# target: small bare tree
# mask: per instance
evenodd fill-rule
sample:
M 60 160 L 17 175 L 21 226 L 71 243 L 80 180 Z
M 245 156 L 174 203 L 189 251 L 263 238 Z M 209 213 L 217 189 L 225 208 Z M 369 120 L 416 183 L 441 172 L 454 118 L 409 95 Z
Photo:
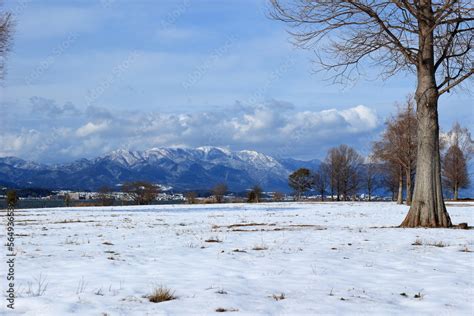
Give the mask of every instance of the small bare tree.
M 259 203 L 260 201 L 261 196 L 263 192 L 263 189 L 258 185 L 256 185 L 252 187 L 252 189 L 248 192 L 247 201 L 250 203 Z
M 403 172 L 399 165 L 391 163 L 386 163 L 381 166 L 381 170 L 382 174 L 381 181 L 382 186 L 389 190 L 391 193 L 391 200 L 395 202 L 395 197 L 397 197 L 397 203 L 402 205 L 403 201 L 402 199 L 403 187 L 403 182 L 400 184 L 403 178 Z
M 409 211 L 401 226 L 406 227 L 450 227 L 452 223 L 443 201 L 439 144 L 438 103 L 439 97 L 461 84 L 474 73 L 474 55 L 472 47 L 474 40 L 474 12 L 471 0 L 340 0 L 336 1 L 318 0 L 269 0 L 272 5 L 270 16 L 293 27 L 291 32 L 298 46 L 312 49 L 318 54 L 317 59 L 322 67 L 333 73 L 336 81 L 351 78 L 358 74 L 359 67 L 364 64 L 379 67 L 381 76 L 386 78 L 400 72 L 415 73 L 417 80 L 415 98 L 417 106 L 417 149 L 418 155 L 413 200 Z
M 471 133 L 468 128 L 460 126 L 459 122 L 455 122 L 451 130 L 447 134 L 443 135 L 444 141 L 447 147 L 453 146 L 457 146 L 462 152 L 467 162 L 471 160 L 474 154 L 474 142 L 472 138 Z
M 327 164 L 323 162 L 324 163 L 321 163 L 317 169 L 313 174 L 313 187 L 317 193 L 321 196 L 321 201 L 324 201 L 324 198 L 327 190 L 330 184 L 330 178 L 329 176 L 330 172 L 329 168 Z
M 106 186 L 103 186 L 99 189 L 98 194 L 98 198 L 102 206 L 109 206 L 113 205 L 114 201 L 114 198 L 112 194 L 112 189 Z
M 327 166 L 331 191 L 331 195 L 336 195 L 338 202 L 342 199 L 347 200 L 354 194 L 355 194 L 361 183 L 361 167 L 363 163 L 363 157 L 353 148 L 344 144 L 337 147 L 332 148 L 329 150 L 325 160 L 325 165 Z
M 66 207 L 70 207 L 71 205 L 71 201 L 72 199 L 70 194 L 68 193 L 67 192 L 64 196 L 64 204 Z
M 147 205 L 153 202 L 156 198 L 160 191 L 158 187 L 152 183 L 145 181 L 134 181 L 130 182 L 123 183 L 122 190 L 138 205 Z
M 284 193 L 280 192 L 279 193 L 278 191 L 273 193 L 272 200 L 275 202 L 280 202 L 284 201 L 285 195 Z
M 443 179 L 444 183 L 449 190 L 453 193 L 453 200 L 458 200 L 459 194 L 459 190 L 463 188 L 467 188 L 470 183 L 467 167 L 467 161 L 461 149 L 456 145 L 451 145 L 447 151 L 444 157 L 442 165 L 443 175 Z
M 367 192 L 368 196 L 368 201 L 372 200 L 373 193 L 379 186 L 380 182 L 379 178 L 380 172 L 380 166 L 374 161 L 373 157 L 369 157 L 367 162 L 366 163 L 363 167 L 364 170 L 363 175 L 363 179 L 365 183 L 365 188 Z
M 220 183 L 213 187 L 212 192 L 216 203 L 222 203 L 225 195 L 228 190 L 228 188 L 226 184 L 224 183 Z
M 469 129 L 461 126 L 458 122 L 455 122 L 451 130 L 447 134 L 443 135 L 443 143 L 445 143 L 448 149 L 444 155 L 442 163 L 443 178 L 443 182 L 448 189 L 453 193 L 453 199 L 457 201 L 459 194 L 459 189 L 468 187 L 470 184 L 470 180 L 468 170 L 468 165 L 474 154 L 474 142 L 471 136 Z
M 187 204 L 195 204 L 196 202 L 197 197 L 197 193 L 193 191 L 188 191 L 190 192 L 186 192 L 184 196 Z

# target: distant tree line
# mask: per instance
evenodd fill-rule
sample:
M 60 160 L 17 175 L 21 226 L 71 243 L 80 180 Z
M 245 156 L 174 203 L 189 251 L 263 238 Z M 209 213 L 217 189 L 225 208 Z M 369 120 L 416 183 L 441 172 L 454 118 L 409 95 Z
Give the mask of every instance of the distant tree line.
M 403 105 L 398 105 L 398 112 L 386 121 L 386 127 L 379 139 L 372 144 L 372 151 L 365 160 L 353 147 L 342 145 L 329 149 L 325 159 L 316 170 L 301 168 L 291 174 L 288 179 L 289 187 L 294 190 L 295 199 L 299 200 L 306 191 L 313 190 L 324 200 L 325 195 L 329 195 L 331 200 L 352 200 L 357 192 L 366 192 L 368 201 L 372 199 L 374 191 L 381 188 L 385 188 L 399 204 L 403 204 L 404 196 L 407 205 L 411 204 L 413 192 L 412 184 L 416 173 L 417 151 L 417 118 L 414 110 L 415 104 L 413 97 L 409 96 Z M 455 123 L 451 131 L 442 135 L 440 140 L 442 177 L 445 187 L 455 201 L 459 198 L 459 190 L 470 186 L 470 178 L 468 172 L 468 164 L 474 153 L 474 144 L 469 129 L 461 127 L 459 123 Z
M 312 188 L 320 197 L 324 201 L 325 195 L 329 194 L 331 200 L 335 200 L 339 201 L 353 199 L 358 190 L 360 189 L 365 181 L 370 182 L 370 186 L 373 191 L 375 178 L 370 172 L 364 172 L 364 158 L 353 148 L 345 144 L 332 148 L 329 150 L 325 159 L 316 170 L 310 170 L 306 168 L 301 168 L 290 174 L 288 184 L 293 189 L 296 200 L 300 200 L 304 193 Z

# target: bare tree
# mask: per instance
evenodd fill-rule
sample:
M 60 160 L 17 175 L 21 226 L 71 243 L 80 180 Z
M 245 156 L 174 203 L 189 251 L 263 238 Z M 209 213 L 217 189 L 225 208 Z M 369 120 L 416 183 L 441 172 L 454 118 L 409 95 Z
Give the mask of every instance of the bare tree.
M 224 196 L 228 190 L 228 188 L 226 184 L 224 183 L 220 183 L 213 187 L 212 192 L 217 203 L 222 203 L 224 198 Z
M 296 200 L 300 200 L 303 193 L 307 191 L 311 188 L 313 179 L 310 170 L 306 168 L 300 168 L 289 175 L 288 182 L 289 186 L 294 190 Z
M 369 157 L 367 162 L 363 167 L 364 171 L 363 175 L 363 179 L 365 183 L 365 188 L 367 192 L 368 196 L 368 201 L 372 201 L 373 192 L 378 188 L 380 183 L 379 178 L 380 172 L 380 168 L 373 158 L 374 157 Z
M 0 12 L 0 79 L 3 79 L 5 70 L 5 62 L 6 54 L 10 47 L 11 41 L 11 37 L 13 25 L 11 14 L 7 12 Z M 0 6 L 2 5 L 2 1 L 0 0 Z
M 160 191 L 158 187 L 150 182 L 144 181 L 135 181 L 131 182 L 123 183 L 122 190 L 138 205 L 145 205 L 149 204 L 155 200 Z
M 318 55 L 319 63 L 326 69 L 335 73 L 335 80 L 351 77 L 358 72 L 359 66 L 366 64 L 381 67 L 381 76 L 386 78 L 402 71 L 416 74 L 417 82 L 415 97 L 417 105 L 418 132 L 417 145 L 418 154 L 413 202 L 407 215 L 401 226 L 406 227 L 448 227 L 452 225 L 451 220 L 444 204 L 442 189 L 439 145 L 438 98 L 463 82 L 474 74 L 473 34 L 474 14 L 471 0 L 340 0 L 336 1 L 318 0 L 313 1 L 301 0 L 270 0 L 273 8 L 270 13 L 273 18 L 287 23 L 293 27 L 292 32 L 298 46 L 313 49 Z
M 272 200 L 275 202 L 280 202 L 284 201 L 285 195 L 284 193 L 280 192 L 277 191 L 276 193 L 275 191 L 272 197 Z
M 185 193 L 185 199 L 187 204 L 194 204 L 196 203 L 197 193 L 193 191 L 190 191 Z
M 444 184 L 446 185 L 453 194 L 453 199 L 458 201 L 459 193 L 459 189 L 469 187 L 470 181 L 467 169 L 467 161 L 460 147 L 455 144 L 450 146 L 445 155 L 442 163 L 443 177 Z
M 448 148 L 442 159 L 443 183 L 453 194 L 453 199 L 457 201 L 459 193 L 459 189 L 468 187 L 470 184 L 470 180 L 468 170 L 468 165 L 474 154 L 474 142 L 471 136 L 469 129 L 461 126 L 458 122 L 454 122 L 452 129 L 448 133 L 443 135 L 441 139 Z
M 443 135 L 444 141 L 448 147 L 455 145 L 461 150 L 467 162 L 471 160 L 474 154 L 474 142 L 471 135 L 469 129 L 460 125 L 459 122 L 455 122 L 451 130 L 445 135 Z
M 112 189 L 106 186 L 103 186 L 99 189 L 98 194 L 98 198 L 102 206 L 109 206 L 113 205 L 114 201 L 114 198 L 112 194 Z
M 68 193 L 67 192 L 64 196 L 64 204 L 66 207 L 70 207 L 71 205 L 71 201 L 72 199 L 70 194 Z
M 382 186 L 389 190 L 392 194 L 391 198 L 394 202 L 397 195 L 397 203 L 402 205 L 402 197 L 403 181 L 400 185 L 400 179 L 403 180 L 403 172 L 399 165 L 391 163 L 386 163 L 381 166 L 382 173 L 381 182 Z M 398 195 L 396 194 L 398 190 Z
M 344 144 L 337 147 L 331 148 L 328 152 L 325 162 L 328 168 L 329 180 L 331 191 L 331 195 L 337 194 L 336 195 L 338 201 L 342 199 L 347 200 L 354 194 L 355 194 L 360 185 L 361 179 L 361 167 L 364 159 L 358 154 L 356 150 Z
M 249 192 L 247 201 L 250 203 L 259 203 L 260 201 L 261 196 L 263 192 L 263 189 L 258 185 L 256 185 L 252 187 L 252 188 Z
M 329 176 L 330 172 L 329 168 L 327 164 L 323 162 L 319 166 L 317 170 L 313 173 L 313 187 L 318 194 L 321 195 L 321 201 L 324 201 L 324 197 L 328 188 L 330 184 L 330 178 Z
M 346 145 L 341 145 L 337 148 L 341 159 L 341 168 L 339 172 L 340 178 L 342 185 L 342 191 L 346 200 L 348 199 L 356 193 L 360 186 L 362 177 L 361 174 L 361 167 L 363 163 L 363 159 L 361 155 L 353 148 Z
M 398 165 L 403 170 L 399 177 L 399 191 L 397 203 L 402 204 L 403 182 L 403 174 L 405 174 L 406 192 L 406 201 L 407 205 L 411 205 L 412 195 L 412 179 L 415 170 L 417 155 L 417 125 L 416 116 L 414 110 L 414 104 L 412 96 L 408 96 L 404 107 L 399 107 L 397 115 L 388 119 L 386 123 L 387 127 L 379 141 L 374 142 L 373 147 L 373 155 L 375 159 L 384 162 L 389 162 Z

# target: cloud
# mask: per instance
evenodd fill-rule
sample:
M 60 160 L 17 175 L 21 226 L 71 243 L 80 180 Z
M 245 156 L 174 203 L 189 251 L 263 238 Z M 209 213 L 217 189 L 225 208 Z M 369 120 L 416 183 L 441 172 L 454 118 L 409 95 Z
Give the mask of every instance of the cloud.
M 35 97 L 30 98 L 31 108 L 32 113 L 50 116 L 73 115 L 75 115 L 79 113 L 78 109 L 70 102 L 66 102 L 65 104 L 61 105 L 57 105 L 55 101 L 51 99 L 44 98 L 35 96 Z
M 84 137 L 101 132 L 106 130 L 109 126 L 108 122 L 104 121 L 104 122 L 97 123 L 89 122 L 76 130 L 76 135 L 80 137 Z
M 327 149 L 340 143 L 346 143 L 361 149 L 367 142 L 367 137 L 373 137 L 378 131 L 381 124 L 376 112 L 372 109 L 363 105 L 342 109 L 328 109 L 320 111 L 299 111 L 290 103 L 274 100 L 259 105 L 247 105 L 237 102 L 233 105 L 219 110 L 184 113 L 171 113 L 128 111 L 117 111 L 111 112 L 105 108 L 96 106 L 81 111 L 71 104 L 59 105 L 51 99 L 33 98 L 31 104 L 37 110 L 56 115 L 43 115 L 41 120 L 28 120 L 22 115 L 18 116 L 14 126 L 26 126 L 18 131 L 11 127 L 0 141 L 4 142 L 0 155 L 11 155 L 48 162 L 68 161 L 84 157 L 94 157 L 115 149 L 122 148 L 141 150 L 153 147 L 168 146 L 184 146 L 195 147 L 205 145 L 223 146 L 234 150 L 251 149 L 282 157 L 321 158 Z M 65 119 L 58 116 L 73 112 L 74 115 Z

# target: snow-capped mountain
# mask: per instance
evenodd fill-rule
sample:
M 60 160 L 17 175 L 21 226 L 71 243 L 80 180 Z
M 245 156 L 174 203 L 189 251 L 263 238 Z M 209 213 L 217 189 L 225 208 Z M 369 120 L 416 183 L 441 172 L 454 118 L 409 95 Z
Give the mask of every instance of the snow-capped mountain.
M 300 167 L 315 168 L 320 162 L 316 160 L 310 161 L 302 161 L 291 159 L 284 159 L 280 160 L 258 152 L 249 150 L 237 151 L 231 151 L 223 148 L 206 146 L 195 148 L 154 148 L 143 151 L 131 151 L 120 149 L 94 159 L 81 159 L 68 164 L 44 165 L 12 157 L 0 158 L 0 184 L 7 185 L 13 184 L 20 187 L 40 187 L 49 188 L 88 189 L 93 190 L 103 186 L 116 186 L 126 181 L 139 180 L 145 180 L 171 186 L 178 190 L 207 189 L 218 183 L 224 182 L 228 184 L 230 190 L 237 191 L 244 190 L 256 184 L 260 185 L 267 190 L 288 190 L 287 179 L 289 173 Z

